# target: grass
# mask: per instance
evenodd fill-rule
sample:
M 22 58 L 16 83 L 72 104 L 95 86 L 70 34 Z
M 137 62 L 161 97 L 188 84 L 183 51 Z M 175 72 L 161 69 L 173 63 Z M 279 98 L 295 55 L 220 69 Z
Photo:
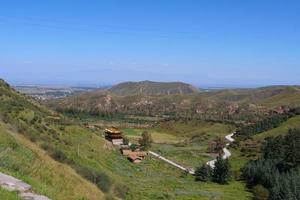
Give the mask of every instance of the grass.
M 155 128 L 158 136 L 165 140 L 159 144 L 154 144 L 152 150 L 155 151 L 168 158 L 187 167 L 191 167 L 194 168 L 212 159 L 211 154 L 206 153 L 208 149 L 210 142 L 217 137 L 223 137 L 233 131 L 233 126 L 216 123 L 206 122 L 194 122 L 192 121 L 187 123 L 177 122 L 169 122 L 165 124 L 161 124 L 160 126 Z M 166 135 L 170 137 L 165 139 Z M 173 140 L 169 138 L 177 138 Z
M 75 126 L 66 127 L 66 133 L 73 133 L 71 134 L 66 134 L 72 142 L 79 142 L 81 162 L 84 163 L 89 163 L 90 166 L 98 167 L 110 176 L 123 187 L 130 189 L 127 195 L 127 199 L 207 199 L 211 199 L 213 195 L 217 199 L 233 199 L 230 197 L 233 193 L 238 196 L 234 199 L 248 199 L 252 195 L 244 190 L 244 184 L 241 182 L 233 182 L 227 186 L 223 186 L 216 184 L 209 183 L 209 184 L 196 183 L 192 176 L 184 177 L 181 171 L 168 165 L 161 161 L 149 156 L 141 164 L 135 164 L 128 162 L 128 160 L 117 151 L 110 151 L 103 149 L 104 143 L 102 139 L 95 136 L 87 136 L 83 133 L 87 132 Z M 92 137 L 89 139 L 84 137 Z
M 130 139 L 136 141 L 139 139 L 144 131 L 150 132 L 154 143 L 160 144 L 169 143 L 175 143 L 179 142 L 184 138 L 179 137 L 169 134 L 161 132 L 159 132 L 152 128 L 147 129 L 145 128 L 141 129 L 135 128 L 126 128 L 122 129 L 123 133 Z
M 264 101 L 263 104 L 264 105 L 268 107 L 278 107 L 284 105 L 286 105 L 292 107 L 296 107 L 300 106 L 300 95 L 299 90 L 298 88 L 296 92 L 295 89 L 288 89 L 284 92 L 269 98 Z
M 193 176 L 186 176 L 177 169 L 159 160 L 149 157 L 146 160 L 136 167 L 137 169 L 129 184 L 134 185 L 137 193 L 133 193 L 129 195 L 129 199 L 198 199 L 202 200 L 209 199 L 237 199 L 241 200 L 246 199 L 250 199 L 251 194 L 245 191 L 244 186 L 242 182 L 232 182 L 228 185 L 224 186 L 216 184 L 210 183 L 203 183 L 195 182 Z M 146 188 L 141 186 L 146 185 Z
M 198 199 L 202 200 L 211 199 L 250 199 L 251 194 L 244 189 L 244 183 L 235 181 L 226 186 L 210 183 L 199 183 L 195 182 L 192 176 L 184 176 L 181 171 L 161 161 L 151 157 L 147 157 L 145 161 L 137 165 L 130 162 L 117 151 L 111 151 L 103 149 L 104 140 L 95 134 L 91 133 L 87 130 L 75 125 L 69 125 L 62 131 L 57 128 L 60 136 L 60 143 L 57 143 L 57 147 L 63 151 L 67 156 L 75 162 L 105 172 L 114 181 L 114 185 L 108 195 L 113 194 L 117 191 L 122 194 L 127 194 L 127 199 Z M 35 144 L 20 135 L 15 138 L 10 135 L 13 133 L 8 133 L 6 127 L 2 127 L 0 132 L 1 136 L 1 144 L 8 144 L 12 149 L 15 143 L 21 145 L 21 150 L 16 149 L 11 153 L 1 157 L 3 163 L 7 163 L 8 167 L 0 167 L 1 170 L 20 178 L 31 184 L 38 193 L 44 194 L 54 199 L 99 199 L 103 198 L 103 194 L 99 194 L 99 190 L 76 174 L 73 169 L 65 165 L 52 160 L 48 155 Z M 82 193 L 82 197 L 78 196 Z
M 233 131 L 233 127 L 229 125 L 219 124 L 221 123 L 203 122 L 192 121 L 188 122 L 175 122 L 164 122 L 156 127 L 148 129 L 142 129 L 128 128 L 122 129 L 125 135 L 132 141 L 137 141 L 143 131 L 148 131 L 152 136 L 154 143 L 151 149 L 152 150 L 172 160 L 185 166 L 194 168 L 199 165 L 206 162 L 212 158 L 210 154 L 206 153 L 208 148 L 208 144 L 217 137 L 223 137 L 229 133 Z
M 21 200 L 21 199 L 16 192 L 10 192 L 4 189 L 3 190 L 0 186 L 0 194 L 1 200 Z

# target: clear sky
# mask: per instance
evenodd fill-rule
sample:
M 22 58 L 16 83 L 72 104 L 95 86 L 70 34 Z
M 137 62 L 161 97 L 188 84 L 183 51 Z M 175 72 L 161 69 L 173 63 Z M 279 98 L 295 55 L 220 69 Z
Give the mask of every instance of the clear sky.
M 108 84 L 130 80 L 184 81 L 200 86 L 253 86 L 283 84 L 300 84 L 300 0 L 282 0 L 120 0 L 18 0 L 2 1 L 0 8 L 0 76 L 9 82 L 15 84 L 95 85 Z

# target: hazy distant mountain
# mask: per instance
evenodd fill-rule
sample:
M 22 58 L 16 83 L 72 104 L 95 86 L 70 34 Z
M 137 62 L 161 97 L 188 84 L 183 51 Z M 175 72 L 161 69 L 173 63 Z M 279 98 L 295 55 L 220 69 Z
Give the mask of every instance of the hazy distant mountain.
M 199 90 L 191 85 L 189 84 L 184 83 L 180 82 L 158 82 L 146 81 L 143 81 L 139 82 L 126 82 L 118 84 L 112 87 L 109 91 L 115 94 L 120 95 L 124 95 L 145 94 L 150 95 L 175 94 L 187 94 L 199 92 Z
M 190 94 L 151 95 L 138 93 L 136 88 L 142 85 L 143 82 L 139 84 L 125 83 L 117 85 L 107 92 L 99 91 L 90 92 L 64 98 L 50 100 L 45 102 L 50 107 L 60 111 L 66 111 L 97 114 L 111 114 L 115 113 L 148 115 L 153 116 L 163 116 L 163 115 L 192 117 L 212 120 L 247 120 L 260 118 L 265 115 L 274 110 L 280 110 L 281 106 L 300 107 L 300 90 L 298 86 L 278 86 L 250 89 L 242 89 L 222 90 L 207 92 L 194 92 Z M 143 92 L 147 91 L 150 94 L 160 94 L 146 88 Z M 162 94 L 163 89 L 159 90 Z M 132 95 L 128 95 L 131 91 Z M 117 93 L 122 95 L 112 94 Z

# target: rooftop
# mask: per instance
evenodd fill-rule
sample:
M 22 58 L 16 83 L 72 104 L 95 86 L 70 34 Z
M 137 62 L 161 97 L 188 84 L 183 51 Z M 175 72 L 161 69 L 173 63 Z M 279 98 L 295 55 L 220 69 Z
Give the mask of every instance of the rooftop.
M 122 133 L 118 128 L 114 127 L 109 127 L 111 128 L 107 128 L 106 127 L 105 132 L 115 134 L 121 134 Z

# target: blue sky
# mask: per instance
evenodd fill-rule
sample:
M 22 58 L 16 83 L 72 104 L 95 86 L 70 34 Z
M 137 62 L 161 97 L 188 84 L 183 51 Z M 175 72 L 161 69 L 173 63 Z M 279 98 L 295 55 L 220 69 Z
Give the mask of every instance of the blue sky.
M 87 85 L 95 85 L 110 84 L 129 80 L 184 81 L 200 86 L 255 86 L 281 84 L 300 84 L 300 1 L 284 0 L 217 0 L 213 1 L 203 0 L 94 0 L 47 0 L 43 1 L 37 0 L 15 1 L 1 1 L 0 12 L 0 76 L 13 84 Z

